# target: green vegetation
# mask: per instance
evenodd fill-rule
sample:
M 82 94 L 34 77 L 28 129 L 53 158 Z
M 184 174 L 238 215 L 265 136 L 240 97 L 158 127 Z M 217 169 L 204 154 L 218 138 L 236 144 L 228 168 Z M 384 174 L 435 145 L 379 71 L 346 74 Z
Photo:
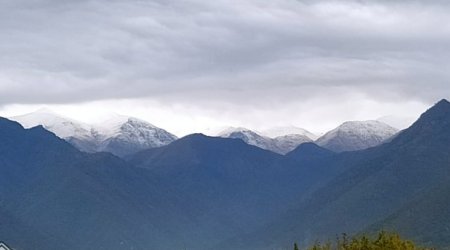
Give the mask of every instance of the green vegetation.
M 308 250 L 426 250 L 431 248 L 425 248 L 416 246 L 412 241 L 402 239 L 398 234 L 394 233 L 388 233 L 382 230 L 376 237 L 360 236 L 349 239 L 345 233 L 340 237 L 337 238 L 335 243 L 328 242 L 322 244 L 318 242 L 313 246 L 308 248 Z M 294 250 L 299 250 L 297 244 L 294 244 Z

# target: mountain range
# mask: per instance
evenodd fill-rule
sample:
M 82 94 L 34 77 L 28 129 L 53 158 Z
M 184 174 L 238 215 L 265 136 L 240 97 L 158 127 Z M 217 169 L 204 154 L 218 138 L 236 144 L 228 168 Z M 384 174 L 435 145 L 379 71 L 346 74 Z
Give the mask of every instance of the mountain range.
M 261 135 L 251 130 L 244 128 L 236 128 L 232 127 L 218 133 L 218 137 L 241 139 L 247 144 L 252 145 L 274 152 L 281 154 L 285 154 L 291 151 L 301 144 L 307 142 L 312 142 L 311 138 L 307 136 L 307 134 L 313 136 L 313 135 L 305 130 L 301 130 L 302 134 L 281 134 L 277 136 L 272 138 L 267 136 Z
M 110 152 L 120 157 L 124 157 L 146 149 L 164 146 L 178 139 L 176 136 L 143 120 L 126 116 L 116 115 L 100 124 L 91 125 L 62 116 L 48 109 L 41 109 L 31 113 L 10 118 L 21 123 L 25 128 L 29 128 L 40 125 L 64 139 L 82 151 L 87 152 Z M 227 138 L 235 138 L 240 139 L 249 144 L 284 155 L 293 150 L 301 144 L 315 141 L 318 145 L 336 152 L 360 150 L 379 145 L 399 131 L 380 121 L 352 121 L 344 123 L 331 131 L 320 137 L 304 129 L 296 127 L 276 127 L 259 132 L 244 128 L 229 127 L 213 133 L 211 135 Z
M 303 143 L 314 142 L 324 148 L 337 152 L 352 151 L 361 150 L 380 145 L 385 142 L 399 132 L 399 130 L 382 122 L 373 120 L 367 121 L 349 121 L 342 124 L 334 129 L 319 137 L 304 129 L 292 127 L 284 128 L 275 128 L 261 132 L 257 132 L 244 128 L 238 128 L 230 127 L 216 134 L 218 136 L 226 138 L 236 138 L 241 139 L 248 144 L 252 145 L 281 154 L 287 154 Z
M 450 233 L 448 229 L 450 209 L 449 183 L 450 179 L 450 102 L 442 100 L 428 110 L 409 128 L 386 137 L 379 145 L 355 151 L 338 150 L 322 147 L 311 141 L 301 144 L 289 153 L 283 155 L 251 145 L 240 138 L 211 137 L 200 134 L 189 135 L 160 147 L 148 148 L 119 158 L 109 153 L 84 153 L 60 137 L 70 135 L 71 130 L 51 133 L 42 126 L 27 128 L 11 120 L 0 118 L 0 227 L 1 240 L 16 249 L 240 249 L 289 249 L 295 241 L 304 247 L 318 240 L 334 239 L 335 235 L 345 232 L 349 234 L 368 233 L 383 229 L 394 230 L 424 245 L 445 249 L 450 247 Z M 109 126 L 112 131 L 127 131 L 132 133 L 143 124 L 125 119 L 129 130 L 122 129 L 123 125 Z M 73 130 L 89 131 L 90 127 L 77 124 Z M 246 135 L 252 135 L 246 131 L 239 131 Z M 95 133 L 86 133 L 95 137 Z
M 301 194 L 297 190 L 306 190 L 315 182 L 331 178 L 335 173 L 331 170 L 326 175 L 297 166 L 295 162 L 280 155 L 246 144 L 241 140 L 210 137 L 199 134 L 189 135 L 166 146 L 142 151 L 125 161 L 107 153 L 83 153 L 41 126 L 25 129 L 18 123 L 2 118 L 0 122 L 0 138 L 2 142 L 0 150 L 1 171 L 0 184 L 1 217 L 9 219 L 0 223 L 0 234 L 5 242 L 17 249 L 183 249 L 209 249 L 224 239 L 233 237 L 238 233 L 249 233 L 288 208 L 288 204 Z M 296 176 L 308 173 L 308 178 L 298 183 Z
M 307 137 L 312 140 L 317 140 L 319 136 L 305 129 L 293 126 L 286 126 L 284 127 L 274 127 L 267 129 L 261 131 L 260 134 L 272 138 L 280 137 L 290 135 L 302 135 Z
M 365 150 L 332 155 L 333 159 L 326 162 L 327 167 L 334 168 L 347 167 L 345 171 L 329 182 L 308 195 L 296 207 L 253 234 L 242 236 L 239 240 L 234 238 L 233 243 L 239 242 L 243 245 L 234 245 L 232 249 L 263 249 L 298 240 L 300 244 L 307 245 L 314 241 L 332 239 L 338 234 L 345 233 L 354 234 L 379 230 L 395 230 L 402 234 L 423 244 L 445 249 L 450 246 L 450 234 L 447 229 L 450 200 L 448 194 L 448 185 L 450 174 L 450 154 L 447 149 L 450 144 L 450 102 L 442 100 L 426 112 L 409 128 L 403 131 L 389 142 L 380 146 Z M 259 241 L 260 245 L 247 241 L 255 238 L 267 240 Z
M 82 151 L 87 152 L 109 152 L 121 157 L 132 154 L 145 149 L 167 145 L 178 138 L 174 135 L 143 120 L 126 116 L 116 115 L 108 120 L 96 125 L 90 125 L 59 115 L 48 109 L 42 109 L 35 112 L 19 116 L 12 117 L 11 119 L 17 121 L 27 128 L 41 125 L 48 130 L 54 133 L 59 137 L 67 141 Z

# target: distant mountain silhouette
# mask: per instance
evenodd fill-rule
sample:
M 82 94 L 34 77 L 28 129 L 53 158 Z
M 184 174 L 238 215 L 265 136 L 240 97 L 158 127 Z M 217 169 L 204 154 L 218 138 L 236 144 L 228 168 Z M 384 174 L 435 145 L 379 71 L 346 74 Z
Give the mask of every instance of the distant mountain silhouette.
M 450 176 L 450 116 L 450 102 L 442 100 L 426 112 L 409 128 L 403 131 L 389 143 L 363 151 L 350 152 L 337 155 L 333 161 L 326 161 L 327 165 L 335 168 L 339 165 L 345 165 L 348 169 L 318 190 L 310 194 L 309 198 L 297 204 L 297 208 L 292 210 L 262 229 L 253 234 L 242 237 L 240 246 L 232 246 L 236 249 L 266 249 L 295 241 L 305 245 L 318 240 L 331 239 L 342 232 L 355 233 L 370 229 L 387 227 L 407 233 L 413 238 L 430 245 L 441 246 L 448 244 L 450 233 L 446 230 L 447 210 L 443 204 L 449 204 L 448 195 L 442 195 L 447 189 Z M 256 239 L 269 239 L 258 244 L 249 243 Z M 441 190 L 438 195 L 428 196 L 435 193 L 431 190 Z M 426 205 L 426 201 L 437 201 Z M 418 218 L 427 218 L 426 221 Z
M 19 123 L 0 118 L 0 167 L 1 171 L 0 180 L 0 214 L 6 218 L 0 225 L 3 240 L 20 249 L 117 249 L 118 245 L 126 249 L 180 249 L 184 247 L 204 249 L 230 237 L 249 232 L 288 208 L 289 202 L 300 196 L 299 190 L 307 190 L 308 184 L 319 180 L 309 177 L 307 168 L 299 167 L 300 163 L 286 159 L 281 155 L 246 144 L 242 140 L 207 137 L 199 134 L 188 136 L 163 147 L 141 152 L 131 159 L 128 163 L 108 153 L 89 154 L 80 152 L 68 143 L 40 126 L 25 130 Z M 332 178 L 328 174 L 318 178 Z M 305 181 L 298 180 L 304 174 Z
M 200 134 L 193 134 L 180 139 L 164 147 L 146 150 L 135 155 L 129 160 L 133 165 L 150 170 L 160 182 L 168 183 L 171 190 L 186 198 L 193 197 L 197 198 L 200 206 L 206 208 L 197 214 L 193 214 L 193 218 L 199 222 L 199 227 L 204 227 L 209 233 L 204 235 L 205 239 L 210 239 L 210 244 L 253 230 L 274 218 L 281 212 L 287 211 L 291 203 L 310 190 L 314 183 L 320 183 L 326 179 L 331 179 L 337 171 L 320 172 L 310 169 L 300 161 L 291 160 L 275 153 L 249 145 L 238 139 L 211 137 Z M 195 241 L 190 244 L 195 249 L 199 248 Z
M 369 232 L 384 228 L 396 230 L 422 243 L 440 247 L 449 246 L 450 233 L 446 230 L 449 221 L 450 187 L 450 103 L 443 99 L 422 115 L 413 125 L 382 145 L 361 151 L 334 153 L 313 143 L 302 144 L 284 156 L 245 143 L 240 139 L 218 138 L 196 134 L 187 136 L 162 147 L 142 151 L 123 160 L 108 153 L 85 154 L 40 126 L 28 129 L 15 122 L 0 117 L 0 235 L 11 247 L 19 249 L 224 249 L 278 249 L 296 242 L 306 245 L 317 240 L 334 239 L 335 235 L 344 232 L 350 233 Z
M 0 117 L 0 199 L 1 203 L 0 210 L 1 219 L 0 228 L 1 239 L 16 249 L 115 249 L 119 246 L 128 249 L 160 249 L 161 245 L 168 248 L 177 246 L 171 243 L 170 237 L 181 238 L 175 234 L 168 236 L 166 232 L 170 230 L 178 231 L 172 224 L 168 229 L 168 219 L 172 218 L 181 224 L 185 221 L 182 214 L 172 208 L 190 210 L 172 196 L 142 169 L 132 167 L 118 158 L 108 154 L 90 154 L 82 153 L 63 140 L 41 127 L 24 130 L 18 123 Z M 167 200 L 165 196 L 173 198 Z

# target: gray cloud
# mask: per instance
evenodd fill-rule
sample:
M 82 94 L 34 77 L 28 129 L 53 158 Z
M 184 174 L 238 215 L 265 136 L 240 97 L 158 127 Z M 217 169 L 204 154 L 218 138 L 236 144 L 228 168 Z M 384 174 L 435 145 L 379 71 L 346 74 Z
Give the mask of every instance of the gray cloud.
M 450 97 L 449 79 L 450 75 L 450 5 L 445 1 L 306 1 L 284 0 L 263 1 L 255 0 L 236 1 L 230 0 L 205 1 L 195 0 L 166 1 L 120 0 L 111 1 L 101 0 L 0 0 L 0 104 L 74 103 L 106 99 L 149 98 L 164 103 L 187 103 L 203 107 L 248 107 L 275 108 L 302 100 L 323 100 L 330 103 L 339 102 L 355 94 L 374 101 L 416 101 L 431 103 L 440 98 Z

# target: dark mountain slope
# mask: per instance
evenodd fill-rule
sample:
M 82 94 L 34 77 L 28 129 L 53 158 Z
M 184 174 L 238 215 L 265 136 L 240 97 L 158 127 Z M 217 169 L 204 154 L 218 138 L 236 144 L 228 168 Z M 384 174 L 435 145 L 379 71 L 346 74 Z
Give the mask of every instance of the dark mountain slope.
M 19 249 L 117 249 L 119 245 L 121 249 L 165 249 L 183 246 L 171 240 L 173 237 L 180 238 L 176 224 L 189 223 L 176 208 L 181 207 L 186 203 L 173 201 L 175 196 L 159 185 L 145 170 L 134 168 L 110 154 L 96 154 L 92 155 L 79 152 L 67 143 L 40 127 L 25 130 L 19 124 L 0 118 L 0 182 L 0 214 L 2 218 L 0 225 L 3 240 L 13 247 Z M 189 211 L 188 207 L 183 208 Z
M 332 238 L 337 234 L 344 232 L 353 233 L 360 231 L 377 221 L 381 221 L 407 204 L 426 190 L 435 187 L 436 183 L 443 183 L 450 174 L 450 151 L 447 150 L 450 145 L 450 103 L 444 99 L 422 115 L 418 121 L 387 144 L 363 151 L 340 154 L 331 162 L 327 162 L 333 170 L 338 165 L 345 165 L 348 170 L 314 193 L 297 207 L 278 220 L 253 235 L 253 237 L 242 240 L 242 249 L 248 249 L 252 245 L 261 249 L 287 244 L 294 241 L 299 241 L 304 245 L 321 238 Z M 247 240 L 253 241 L 258 238 L 263 239 L 271 239 L 256 245 Z
M 187 243 L 190 248 L 199 249 L 198 243 L 212 244 L 227 237 L 246 232 L 260 224 L 262 218 L 269 217 L 287 205 L 277 202 L 281 200 L 276 197 L 280 190 L 287 191 L 294 179 L 284 178 L 284 184 L 280 179 L 284 177 L 279 174 L 292 169 L 289 164 L 283 164 L 283 156 L 249 145 L 238 139 L 209 137 L 199 134 L 195 134 L 183 138 L 165 147 L 147 150 L 136 155 L 131 161 L 135 165 L 150 170 L 159 181 L 166 184 L 178 194 L 188 199 L 198 200 L 200 209 L 192 215 L 197 224 L 197 229 L 191 228 L 185 228 L 189 230 L 205 229 L 204 237 Z
M 379 221 L 363 231 L 370 232 L 378 231 L 382 229 L 392 231 L 396 231 L 415 241 L 431 247 L 439 247 L 439 249 L 450 249 L 450 232 L 449 228 L 450 222 L 450 178 L 442 183 L 436 184 L 434 188 L 428 189 L 398 210 L 380 222 Z
M 223 182 L 224 187 L 228 187 L 232 183 L 236 184 L 239 182 L 245 183 L 249 180 L 258 182 L 258 178 L 270 176 L 288 169 L 289 165 L 284 166 L 283 157 L 275 153 L 249 145 L 238 139 L 230 139 L 226 138 L 210 137 L 200 134 L 194 134 L 183 138 L 167 146 L 144 151 L 134 156 L 130 162 L 134 165 L 148 169 L 154 174 L 160 178 L 181 178 L 179 184 L 187 185 L 192 184 L 199 185 L 205 185 L 206 187 L 213 188 L 210 184 L 215 181 Z
M 357 233 L 379 222 L 378 226 L 416 225 L 406 223 L 401 212 L 413 207 L 416 214 L 428 213 L 424 206 L 427 201 L 443 204 L 441 214 L 445 215 L 446 198 L 427 196 L 435 189 L 446 193 L 445 183 L 450 175 L 450 153 L 447 149 L 450 144 L 450 103 L 442 101 L 426 113 L 410 128 L 399 134 L 389 143 L 363 151 L 334 154 L 312 144 L 302 146 L 285 157 L 247 144 L 237 139 L 214 138 L 201 135 L 191 135 L 163 147 L 140 152 L 126 162 L 109 154 L 84 154 L 40 127 L 26 130 L 16 123 L 0 118 L 0 215 L 8 219 L 0 221 L 0 233 L 5 236 L 5 241 L 14 247 L 25 249 L 209 249 L 222 242 L 220 249 L 269 249 L 298 241 L 305 245 L 321 237 L 329 238 L 340 232 Z M 427 229 L 440 217 L 432 215 Z M 428 234 L 420 228 L 410 234 Z M 447 236 L 445 228 L 441 227 L 442 237 Z
M 195 134 L 183 138 L 164 147 L 144 151 L 134 156 L 130 161 L 134 165 L 150 170 L 160 182 L 165 183 L 179 195 L 189 199 L 197 198 L 202 209 L 192 215 L 199 223 L 198 227 L 202 227 L 208 232 L 205 236 L 211 245 L 227 238 L 249 232 L 269 221 L 288 209 L 290 205 L 297 202 L 305 194 L 310 191 L 313 184 L 318 183 L 331 179 L 338 171 L 331 168 L 327 171 L 322 168 L 312 169 L 301 160 L 292 159 L 249 145 L 238 139 L 209 137 L 199 134 Z M 198 239 L 191 244 L 202 241 Z M 194 244 L 193 249 L 198 249 Z
M 323 148 L 312 142 L 308 142 L 310 143 L 305 143 L 301 144 L 295 149 L 287 154 L 286 153 L 286 157 L 300 162 L 307 161 L 312 162 L 320 159 L 329 158 L 336 154 L 333 151 Z
M 136 167 L 110 154 L 89 154 L 81 152 L 41 127 L 24 129 L 17 123 L 4 119 L 0 120 L 0 214 L 6 218 L 0 221 L 0 231 L 3 240 L 18 249 L 171 249 L 176 248 L 205 249 L 229 237 L 249 232 L 287 209 L 292 202 L 300 199 L 311 183 L 332 177 L 331 174 L 310 175 L 306 165 L 271 152 L 248 145 L 240 140 L 207 137 L 202 135 L 188 136 L 169 145 L 137 154 L 131 161 Z

